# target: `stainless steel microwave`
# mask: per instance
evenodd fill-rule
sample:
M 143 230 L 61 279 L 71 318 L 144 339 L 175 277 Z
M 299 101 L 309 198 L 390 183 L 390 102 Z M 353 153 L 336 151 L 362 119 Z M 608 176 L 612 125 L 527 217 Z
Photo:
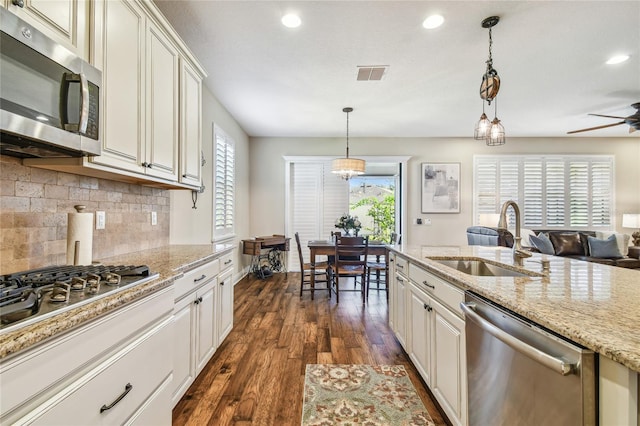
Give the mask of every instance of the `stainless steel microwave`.
M 75 157 L 101 154 L 99 112 L 100 90 L 102 78 L 101 72 L 61 45 L 48 37 L 4 8 L 0 7 L 0 153 L 24 158 Z

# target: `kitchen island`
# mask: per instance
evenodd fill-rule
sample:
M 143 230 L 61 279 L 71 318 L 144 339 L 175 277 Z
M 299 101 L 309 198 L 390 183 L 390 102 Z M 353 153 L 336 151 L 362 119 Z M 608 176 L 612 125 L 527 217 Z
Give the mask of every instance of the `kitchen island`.
M 450 284 L 461 291 L 470 290 L 550 330 L 599 354 L 600 362 L 600 417 L 607 415 L 613 410 L 622 412 L 622 425 L 629 420 L 635 425 L 638 417 L 638 373 L 640 369 L 640 311 L 636 308 L 640 297 L 640 270 L 631 270 L 558 257 L 535 254 L 520 266 L 514 264 L 511 250 L 499 247 L 466 246 L 462 247 L 390 246 L 393 254 Z M 471 275 L 442 264 L 438 260 L 482 260 L 515 272 L 521 272 L 536 276 L 483 276 Z M 543 274 L 542 259 L 549 260 L 549 271 Z M 608 398 L 616 398 L 615 404 L 619 404 L 622 395 L 624 404 L 611 406 Z M 623 393 L 612 394 L 611 389 Z M 410 316 L 406 327 L 411 326 Z M 458 411 L 464 414 L 464 406 Z M 411 302 L 407 296 L 405 304 Z
M 219 307 L 216 303 L 232 303 L 232 245 L 174 245 L 100 259 L 101 264 L 145 264 L 157 278 L 116 290 L 76 307 L 72 305 L 58 314 L 22 325 L 16 324 L 0 332 L 0 423 L 45 423 L 66 419 L 84 423 L 106 422 L 115 424 L 130 421 L 153 424 L 170 424 L 176 362 L 173 355 L 174 349 L 189 353 L 190 349 L 176 346 L 174 311 L 176 304 L 176 286 L 188 291 L 185 297 L 206 289 L 206 301 L 201 304 L 204 315 L 195 317 L 207 323 L 208 329 L 202 328 L 203 338 L 209 345 L 202 357 L 210 358 L 225 334 L 232 324 L 227 321 L 223 329 L 217 327 Z M 199 277 L 185 282 L 197 270 Z M 153 356 L 161 352 L 167 356 Z M 199 275 L 205 269 L 208 275 Z

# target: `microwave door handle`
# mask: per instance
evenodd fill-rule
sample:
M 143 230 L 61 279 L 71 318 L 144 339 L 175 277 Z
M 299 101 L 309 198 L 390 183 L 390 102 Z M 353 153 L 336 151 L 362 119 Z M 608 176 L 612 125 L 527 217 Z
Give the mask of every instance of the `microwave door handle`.
M 86 134 L 87 129 L 88 125 L 89 113 L 89 84 L 87 79 L 83 72 L 79 74 L 81 85 L 81 100 L 82 98 L 81 106 L 79 124 L 79 134 Z
M 60 98 L 60 115 L 62 128 L 69 131 L 85 134 L 88 126 L 89 112 L 89 104 L 90 100 L 89 93 L 89 83 L 86 77 L 83 73 L 76 74 L 72 73 L 65 73 L 62 80 Z M 79 123 L 68 123 L 68 102 L 69 86 L 71 82 L 76 83 L 80 82 L 81 88 L 81 102 L 79 114 Z

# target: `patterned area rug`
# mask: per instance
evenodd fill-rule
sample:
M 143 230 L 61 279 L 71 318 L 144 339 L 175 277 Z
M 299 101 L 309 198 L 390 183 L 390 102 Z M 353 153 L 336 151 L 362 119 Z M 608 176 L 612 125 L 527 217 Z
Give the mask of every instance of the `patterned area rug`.
M 432 420 L 411 382 L 406 371 L 402 365 L 381 365 L 377 366 L 361 365 L 310 364 L 306 366 L 304 400 L 302 419 L 302 426 L 357 425 L 373 426 L 378 425 L 435 425 Z

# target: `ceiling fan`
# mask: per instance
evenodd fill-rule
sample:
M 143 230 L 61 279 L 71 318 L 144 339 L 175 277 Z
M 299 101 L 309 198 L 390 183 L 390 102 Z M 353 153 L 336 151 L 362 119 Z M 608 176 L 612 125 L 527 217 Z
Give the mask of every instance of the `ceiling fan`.
M 588 128 L 572 131 L 567 132 L 567 134 L 571 134 L 576 133 L 594 130 L 616 126 L 622 124 L 626 124 L 630 126 L 629 131 L 631 133 L 637 130 L 640 130 L 640 102 L 630 105 L 637 110 L 635 113 L 627 117 L 622 117 L 605 115 L 597 114 L 588 114 L 588 115 L 608 118 L 621 119 L 622 121 L 610 124 L 604 125 Z

